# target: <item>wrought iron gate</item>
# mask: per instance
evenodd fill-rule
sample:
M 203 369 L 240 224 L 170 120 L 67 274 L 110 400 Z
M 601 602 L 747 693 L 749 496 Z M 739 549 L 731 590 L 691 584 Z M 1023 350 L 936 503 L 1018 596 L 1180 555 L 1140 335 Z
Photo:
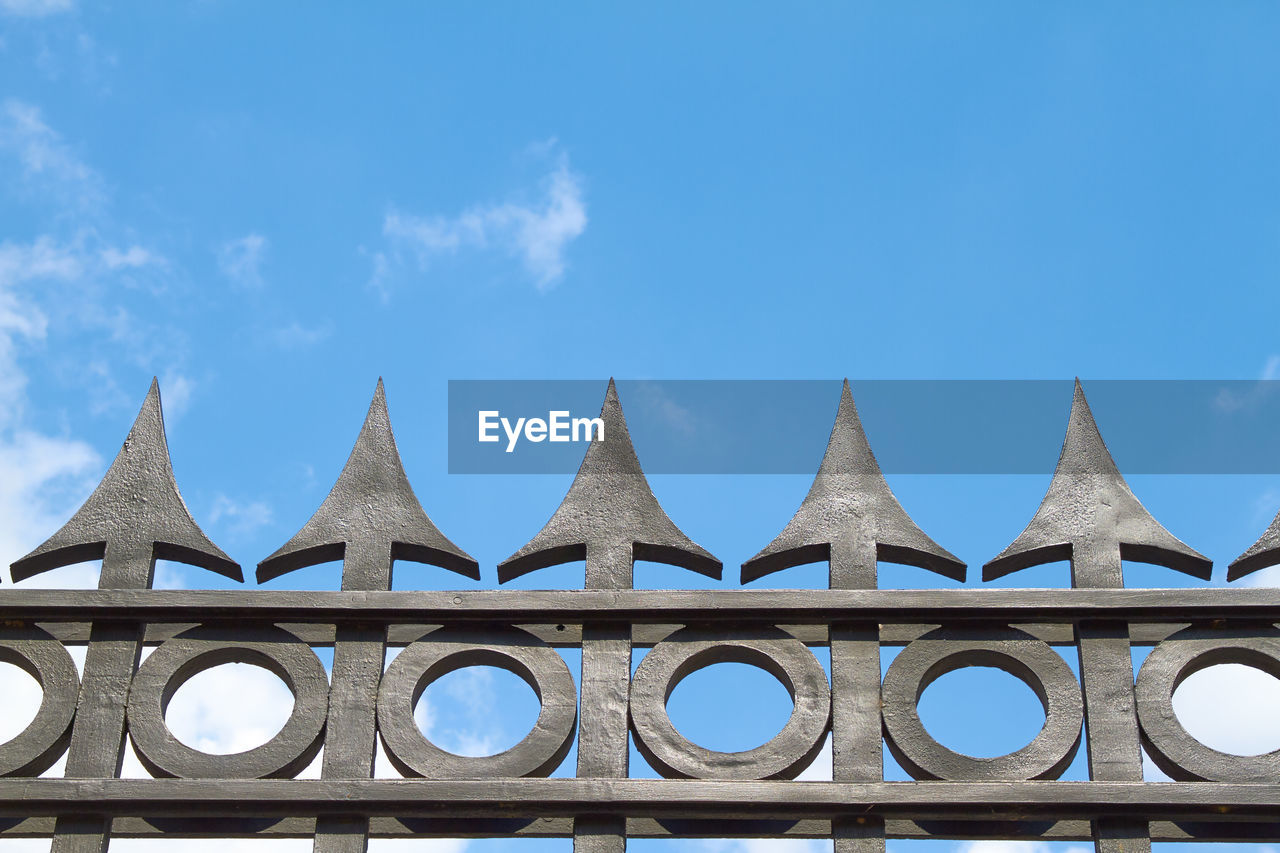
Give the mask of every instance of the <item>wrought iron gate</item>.
M 172 474 L 156 385 L 104 481 L 65 527 L 11 568 L 15 581 L 70 563 L 102 559 L 100 588 L 89 592 L 0 589 L 0 658 L 27 670 L 44 688 L 42 704 L 30 727 L 0 747 L 0 837 L 53 837 L 53 851 L 102 851 L 112 836 L 308 837 L 323 851 L 363 851 L 369 837 L 572 836 L 579 851 L 622 851 L 627 837 L 832 837 L 838 853 L 877 853 L 889 838 L 1093 839 L 1101 853 L 1148 850 L 1151 840 L 1279 840 L 1280 751 L 1246 758 L 1217 752 L 1189 736 L 1172 711 L 1171 693 L 1186 676 L 1212 664 L 1240 662 L 1280 676 L 1280 594 L 1270 589 L 1123 589 L 1121 560 L 1155 563 L 1207 580 L 1211 563 L 1162 528 L 1137 501 L 1110 458 L 1077 382 L 1065 443 L 1049 492 L 1026 530 L 982 570 L 988 580 L 1043 562 L 1070 560 L 1074 589 L 878 590 L 877 562 L 905 563 L 963 580 L 966 567 L 916 527 L 891 493 L 871 453 L 846 384 L 826 454 L 808 496 L 778 537 L 742 567 L 743 583 L 793 565 L 829 561 L 830 590 L 633 590 L 633 561 L 654 560 L 720 578 L 721 563 L 686 537 L 658 505 L 641 471 L 612 382 L 601 413 L 611 440 L 592 443 L 569 492 L 541 533 L 497 568 L 500 582 L 555 564 L 586 560 L 586 590 L 390 591 L 393 560 L 420 561 L 479 579 L 478 564 L 439 531 L 420 508 L 401 466 L 380 384 L 354 449 L 333 490 L 299 533 L 257 567 L 260 582 L 315 563 L 343 560 L 341 592 L 151 590 L 155 560 L 176 560 L 241 580 L 240 568 L 200 532 L 181 500 Z M 202 754 L 173 737 L 163 718 L 170 696 L 192 674 L 229 661 L 253 662 L 277 674 L 295 695 L 294 711 L 278 735 L 259 747 L 232 755 Z M 1028 684 L 1045 706 L 1046 724 L 1031 744 L 1009 755 L 978 759 L 948 749 L 928 735 L 916 710 L 923 688 L 946 672 L 972 665 L 1000 667 Z M 431 680 L 473 664 L 503 667 L 528 682 L 542 702 L 537 724 L 517 746 L 495 756 L 461 758 L 429 742 L 413 722 L 413 705 Z M 688 742 L 670 723 L 664 705 L 674 685 L 692 671 L 724 660 L 758 665 L 782 681 L 796 704 L 784 730 L 763 746 L 739 754 L 715 752 Z M 1230 580 L 1280 561 L 1280 518 L 1231 566 Z M 793 782 L 831 735 L 833 781 Z M 120 779 L 126 736 L 154 779 Z M 629 739 L 664 779 L 628 779 Z M 1059 781 L 1083 741 L 1089 760 L 1089 781 Z M 377 740 L 404 779 L 372 779 Z M 882 744 L 917 782 L 884 781 Z M 577 777 L 543 779 L 561 763 L 577 737 Z M 1142 746 L 1154 760 L 1175 782 L 1143 782 Z M 556 647 L 581 648 L 580 687 Z M 323 749 L 321 779 L 292 779 Z M 1132 645 L 1155 645 L 1134 681 Z M 881 646 L 904 646 L 881 679 Z M 1079 679 L 1053 646 L 1076 647 Z M 67 753 L 64 778 L 35 778 Z M 88 644 L 80 676 L 65 646 Z M 830 677 L 809 649 L 830 645 Z M 333 645 L 331 676 L 312 649 Z M 650 648 L 632 676 L 632 647 Z M 406 647 L 383 673 L 387 646 Z

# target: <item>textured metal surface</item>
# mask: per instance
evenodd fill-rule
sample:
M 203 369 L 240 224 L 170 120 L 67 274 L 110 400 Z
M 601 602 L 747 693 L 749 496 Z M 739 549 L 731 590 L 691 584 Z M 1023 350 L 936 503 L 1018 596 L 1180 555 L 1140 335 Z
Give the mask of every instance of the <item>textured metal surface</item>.
M 1083 708 L 1079 687 L 1067 663 L 1046 644 L 1019 630 L 999 629 L 938 629 L 907 645 L 888 668 L 882 686 L 884 726 L 887 743 L 898 762 L 916 778 L 967 781 L 1050 779 L 1059 777 L 1073 759 L 1080 742 Z M 1045 724 L 1030 744 L 1014 752 L 997 757 L 977 758 L 956 752 L 939 743 L 926 731 L 918 712 L 918 702 L 926 687 L 942 675 L 969 666 L 996 667 L 1022 680 L 1038 696 L 1045 713 Z
M 1178 720 L 1173 708 L 1173 693 L 1187 677 L 1204 668 L 1220 664 L 1244 664 L 1280 678 L 1280 632 L 1269 626 L 1232 631 L 1215 628 L 1189 628 L 1174 635 L 1154 649 L 1143 664 L 1136 683 L 1137 706 L 1144 741 L 1153 760 L 1169 777 L 1186 781 L 1203 780 L 1230 782 L 1280 783 L 1280 748 L 1264 754 L 1245 756 L 1227 754 L 1206 746 L 1188 733 Z
M 101 559 L 99 588 L 150 588 L 157 558 L 183 562 L 242 581 L 241 569 L 199 529 L 180 496 L 173 473 L 164 428 L 158 383 L 154 379 L 141 409 L 123 445 L 98 487 L 67 523 L 47 541 L 10 567 L 14 581 L 77 562 Z M 68 777 L 98 778 L 119 775 L 125 744 L 125 704 L 130 682 L 139 660 L 144 629 L 141 624 L 96 620 L 91 627 L 65 772 Z M 110 825 L 93 815 L 62 815 L 52 842 L 52 853 L 99 853 L 107 848 Z
M 1205 580 L 1210 578 L 1211 562 L 1173 536 L 1151 516 L 1130 490 L 1105 445 L 1077 379 L 1065 440 L 1048 492 L 1028 527 L 999 555 L 984 566 L 984 579 L 990 580 L 1027 567 L 1057 560 L 1069 560 L 1074 587 L 1123 588 L 1122 559 L 1165 566 Z M 1143 780 L 1141 748 L 1134 697 L 1131 641 L 1126 623 L 1110 620 L 1081 621 L 1076 626 L 1088 737 L 1088 753 L 1091 777 L 1103 781 L 1139 781 Z M 1140 853 L 1150 849 L 1148 829 L 1139 822 L 1107 820 L 1094 823 L 1094 835 L 1098 853 Z
M 891 491 L 872 452 L 846 379 L 828 445 L 811 488 L 791 521 L 771 543 L 742 566 L 741 580 L 744 584 L 791 566 L 827 560 L 831 589 L 875 589 L 879 561 L 914 565 L 956 580 L 964 580 L 966 565 L 927 536 L 911 519 Z M 831 727 L 833 778 L 840 781 L 873 781 L 883 774 L 880 687 L 880 626 L 875 620 L 836 621 L 829 624 L 832 692 L 843 699 L 833 707 Z M 835 853 L 882 853 L 884 846 L 883 822 L 876 817 L 862 817 L 854 821 L 838 821 L 833 828 Z
M 24 670 L 42 687 L 42 699 L 35 716 L 21 732 L 0 746 L 0 776 L 28 776 L 37 775 L 47 770 L 66 749 L 74 716 L 79 685 L 79 677 L 72 659 L 64 647 L 48 633 L 36 627 L 5 628 L 0 633 L 0 662 L 12 664 Z
M 1236 580 L 1254 572 L 1280 563 L 1280 513 L 1279 511 L 1268 527 L 1257 541 L 1228 566 L 1227 580 Z
M 309 565 L 342 559 L 342 590 L 389 590 L 396 559 L 436 565 L 478 580 L 478 564 L 440 532 L 422 509 L 404 471 L 391 426 L 381 377 L 360 432 L 342 473 L 317 511 L 293 538 L 257 566 L 259 583 Z M 329 700 L 331 724 L 343 736 L 331 739 L 323 757 L 322 775 L 327 778 L 367 778 L 372 776 L 376 744 L 375 704 L 386 651 L 386 630 L 383 626 L 343 623 L 335 629 L 332 689 Z M 358 815 L 326 816 L 317 827 L 315 846 L 316 853 L 362 853 L 367 849 L 368 819 Z
M 652 649 L 642 660 L 631 681 L 630 712 L 636 747 L 652 766 L 666 776 L 714 779 L 758 779 L 793 778 L 809 765 L 822 746 L 830 714 L 830 689 L 821 664 L 802 643 L 777 628 L 762 627 L 751 630 L 690 627 L 677 631 Z M 678 732 L 667 714 L 666 704 L 672 692 L 682 679 L 704 667 L 725 662 L 751 664 L 767 671 L 781 682 L 793 700 L 793 710 L 782 730 L 768 742 L 756 748 L 737 752 L 718 752 L 693 744 Z
M 275 626 L 206 627 L 189 630 L 161 645 L 142 663 L 132 681 L 128 702 L 128 726 L 138 758 L 153 775 L 169 777 L 238 779 L 243 778 L 292 777 L 306 767 L 319 752 L 328 709 L 328 679 L 322 664 L 311 649 L 291 634 Z M 243 752 L 226 755 L 206 754 L 179 741 L 163 719 L 170 700 L 183 683 L 202 671 L 226 663 L 250 663 L 277 674 L 295 697 L 292 712 L 280 731 L 266 743 Z
M 585 585 L 588 589 L 625 590 L 633 586 L 634 560 L 641 559 L 675 565 L 718 579 L 722 564 L 680 531 L 657 502 L 643 473 L 628 431 L 614 381 L 610 378 L 600 416 L 604 430 L 590 444 L 571 487 L 550 520 L 532 540 L 497 567 L 500 583 L 537 569 L 585 559 Z M 629 775 L 628 722 L 631 639 L 629 629 L 616 624 L 586 621 L 582 622 L 582 693 L 578 737 L 577 773 L 582 777 L 617 778 Z M 625 821 L 618 815 L 596 813 L 582 816 L 575 822 L 574 845 L 577 853 L 614 853 L 625 849 Z
M 492 627 L 440 629 L 404 649 L 394 660 L 383 677 L 377 701 L 379 730 L 389 759 L 402 774 L 441 779 L 496 778 L 547 775 L 563 761 L 572 744 L 577 715 L 577 690 L 566 663 L 555 651 L 527 632 Z M 524 680 L 538 697 L 541 708 L 532 730 L 519 743 L 507 750 L 490 756 L 460 756 L 436 746 L 420 731 L 412 712 L 423 691 L 438 677 L 469 666 L 490 666 L 503 668 Z
M 0 588 L 0 659 L 30 672 L 45 689 L 41 708 L 28 728 L 0 749 L 0 838 L 53 837 L 54 851 L 105 851 L 111 838 L 313 838 L 317 851 L 360 853 L 370 838 L 573 837 L 577 850 L 621 853 L 628 837 L 832 838 L 837 853 L 881 853 L 887 838 L 1093 840 L 1100 853 L 1144 851 L 1152 840 L 1280 842 L 1280 752 L 1244 757 L 1217 752 L 1189 736 L 1172 711 L 1171 694 L 1190 673 L 1218 663 L 1243 663 L 1280 676 L 1280 591 L 1263 589 L 1123 590 L 1122 560 L 1147 561 L 1206 578 L 1210 563 L 1163 529 L 1137 501 L 1108 453 L 1078 384 L 1059 463 L 1044 501 L 1025 531 L 983 570 L 988 579 L 1046 561 L 1071 560 L 1074 590 L 877 590 L 877 563 L 902 562 L 960 580 L 965 567 L 913 523 L 880 474 L 846 383 L 827 449 L 809 493 L 780 535 L 742 567 L 745 583 L 802 563 L 828 561 L 828 590 L 632 590 L 634 561 L 662 561 L 718 578 L 721 564 L 681 532 L 661 508 L 644 477 L 612 382 L 604 401 L 605 440 L 592 443 L 567 495 L 542 532 L 497 568 L 502 581 L 557 563 L 585 560 L 584 590 L 390 591 L 395 561 L 424 562 L 474 579 L 480 567 L 431 523 L 404 476 L 380 381 L 354 448 L 329 496 L 289 542 L 258 565 L 258 581 L 281 579 L 302 566 L 342 559 L 342 590 L 330 592 L 150 590 L 155 559 L 178 559 L 239 579 L 239 568 L 202 534 L 182 503 L 169 463 L 157 388 L 153 386 L 123 449 L 85 506 L 44 545 L 12 566 L 15 580 L 73 562 L 103 559 L 100 589 L 80 592 Z M 278 674 L 295 695 L 294 713 L 275 739 L 244 753 L 212 756 L 180 743 L 164 723 L 167 700 L 195 672 L 230 661 L 252 662 Z M 964 756 L 927 735 L 916 709 L 922 690 L 941 674 L 968 666 L 997 666 L 1025 681 L 1046 707 L 1046 725 L 1028 747 L 993 759 Z M 525 679 L 542 703 L 537 724 L 516 747 L 493 756 L 458 757 L 429 742 L 413 720 L 413 705 L 434 678 L 475 664 L 502 667 Z M 665 703 L 681 677 L 724 660 L 759 666 L 788 687 L 796 706 L 781 734 L 755 750 L 725 754 L 693 745 L 673 727 Z M 1280 561 L 1279 520 L 1231 566 L 1232 579 Z M 789 781 L 812 762 L 830 735 L 833 781 Z M 1084 716 L 1090 781 L 1056 781 L 1080 744 Z M 118 779 L 127 736 L 155 779 Z M 884 781 L 883 737 L 917 783 Z M 629 731 L 640 754 L 666 779 L 631 779 Z M 380 739 L 401 779 L 373 779 L 373 757 Z M 1159 766 L 1180 782 L 1143 782 L 1141 743 Z M 537 778 L 556 772 L 576 742 L 577 778 Z M 559 649 L 582 650 L 582 678 L 577 686 Z M 323 748 L 321 779 L 290 779 Z M 1154 644 L 1134 686 L 1131 648 Z M 64 646 L 88 645 L 81 679 Z M 66 754 L 66 778 L 33 778 Z M 829 677 L 807 645 L 831 648 Z M 313 650 L 333 646 L 333 670 L 327 675 Z M 882 680 L 881 650 L 904 645 Z M 1080 658 L 1079 680 L 1051 644 Z M 632 675 L 632 649 L 652 646 Z M 405 646 L 384 673 L 388 646 Z

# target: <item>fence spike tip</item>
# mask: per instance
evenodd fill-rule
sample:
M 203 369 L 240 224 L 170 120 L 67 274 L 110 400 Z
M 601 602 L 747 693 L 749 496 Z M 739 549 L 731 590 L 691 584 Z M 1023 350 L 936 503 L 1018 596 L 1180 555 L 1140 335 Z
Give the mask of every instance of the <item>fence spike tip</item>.
M 830 558 L 831 547 L 837 543 L 867 542 L 875 545 L 877 553 L 886 561 L 914 565 L 963 582 L 966 564 L 939 545 L 919 528 L 898 501 L 884 477 L 868 441 L 846 378 L 843 384 L 839 406 L 824 456 L 807 496 L 781 533 L 767 546 L 742 565 L 742 584 L 786 568 Z
M 1032 566 L 1071 558 L 1074 548 L 1088 542 L 1114 538 L 1123 558 L 1161 565 L 1208 581 L 1213 562 L 1175 537 L 1156 520 L 1132 492 L 1103 441 L 1078 377 L 1074 383 L 1073 400 L 1061 453 L 1048 490 L 1030 523 L 1011 544 L 983 567 L 983 579 L 989 581 Z
M 173 471 L 166 437 L 158 382 L 154 376 L 142 406 L 117 456 L 91 495 L 64 526 L 35 550 L 10 565 L 14 581 L 77 562 L 102 558 L 109 544 L 114 543 L 135 552 L 150 548 L 152 559 L 171 559 L 204 568 L 240 582 L 244 580 L 239 566 L 206 536 L 192 517 L 179 492 Z M 130 582 L 142 587 L 146 578 L 132 578 Z
M 391 427 L 383 382 L 379 378 L 366 418 L 342 472 L 316 512 L 288 542 L 258 564 L 256 575 L 260 583 L 303 567 L 342 558 L 347 546 L 358 542 L 395 550 L 395 557 L 436 565 L 473 579 L 480 579 L 479 564 L 438 529 L 420 505 L 405 473 Z
M 497 566 L 500 583 L 535 570 L 585 558 L 588 547 L 614 548 L 630 547 L 634 559 L 646 559 L 678 566 L 719 580 L 723 564 L 682 532 L 659 505 L 642 470 L 630 436 L 614 380 L 610 378 L 600 416 L 604 425 L 603 440 L 592 439 L 571 487 L 550 520 L 533 539 Z
M 1268 527 L 1257 541 L 1228 566 L 1227 581 L 1234 581 L 1259 570 L 1280 564 L 1280 513 L 1279 511 Z

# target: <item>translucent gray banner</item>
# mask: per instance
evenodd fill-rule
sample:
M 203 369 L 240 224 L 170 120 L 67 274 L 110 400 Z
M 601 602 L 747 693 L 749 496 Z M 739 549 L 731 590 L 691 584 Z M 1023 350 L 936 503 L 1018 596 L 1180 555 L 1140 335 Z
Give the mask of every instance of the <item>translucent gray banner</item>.
M 618 380 L 617 387 L 634 445 L 647 474 L 814 474 L 822 457 L 842 391 L 839 380 Z M 1054 470 L 1072 401 L 1072 380 L 857 380 L 850 384 L 871 447 L 886 474 L 1040 474 Z M 1095 380 L 1082 383 L 1101 432 L 1121 471 L 1127 474 L 1280 474 L 1280 380 Z M 542 474 L 576 472 L 590 439 L 599 436 L 598 416 L 608 383 L 602 380 L 450 380 L 448 392 L 448 460 L 450 474 Z

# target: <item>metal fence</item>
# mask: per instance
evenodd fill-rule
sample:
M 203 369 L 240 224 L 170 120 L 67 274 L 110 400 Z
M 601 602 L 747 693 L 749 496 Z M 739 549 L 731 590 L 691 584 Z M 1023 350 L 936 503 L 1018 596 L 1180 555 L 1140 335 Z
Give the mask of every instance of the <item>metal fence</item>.
M 722 564 L 684 535 L 662 510 L 643 477 L 612 382 L 602 412 L 609 440 L 591 444 L 570 492 L 540 534 L 497 568 L 501 582 L 551 565 L 586 560 L 586 590 L 391 591 L 393 560 L 423 561 L 478 579 L 478 564 L 434 527 L 415 499 L 395 449 L 381 384 L 347 465 L 322 506 L 292 540 L 257 566 L 260 582 L 321 561 L 343 560 L 342 590 L 337 592 L 151 590 L 156 559 L 177 560 L 240 580 L 240 568 L 200 532 L 177 494 L 155 385 L 117 458 L 84 507 L 45 544 L 11 566 L 15 581 L 70 563 L 102 559 L 100 589 L 86 592 L 0 589 L 0 659 L 25 668 L 44 688 L 42 704 L 31 726 L 0 747 L 0 837 L 52 837 L 54 851 L 102 851 L 112 837 L 314 837 L 317 851 L 364 851 L 369 837 L 572 837 L 579 851 L 622 851 L 628 837 L 784 837 L 833 839 L 838 853 L 881 852 L 887 838 L 1092 839 L 1101 853 L 1148 850 L 1152 840 L 1274 841 L 1280 839 L 1280 751 L 1244 758 L 1215 751 L 1188 735 L 1172 710 L 1172 692 L 1189 674 L 1218 663 L 1243 663 L 1280 677 L 1280 593 L 1263 589 L 1123 589 L 1121 560 L 1155 563 L 1207 580 L 1211 563 L 1160 527 L 1139 503 L 1110 459 L 1078 384 L 1062 454 L 1048 494 L 1026 530 L 982 570 L 988 580 L 1040 563 L 1070 560 L 1074 589 L 878 590 L 877 562 L 906 563 L 962 580 L 966 567 L 913 524 L 876 466 L 846 385 L 826 454 L 806 500 L 776 539 L 741 568 L 744 583 L 796 564 L 830 562 L 830 590 L 633 590 L 633 561 L 660 561 L 719 578 Z M 176 739 L 163 719 L 170 697 L 196 672 L 231 661 L 255 663 L 280 676 L 295 696 L 293 712 L 278 735 L 257 748 L 230 755 L 203 754 Z M 1026 682 L 1044 705 L 1046 724 L 1030 744 L 1008 755 L 977 759 L 944 747 L 923 728 L 916 705 L 924 689 L 942 674 L 968 666 L 995 666 Z M 529 683 L 542 704 L 535 727 L 515 748 L 487 757 L 461 757 L 432 744 L 415 725 L 412 708 L 427 685 L 448 672 L 477 664 L 505 668 Z M 788 723 L 772 741 L 746 752 L 716 752 L 691 743 L 674 728 L 664 707 L 674 685 L 691 672 L 725 660 L 756 665 L 779 679 L 795 701 Z M 1280 561 L 1280 519 L 1230 568 L 1231 580 Z M 833 781 L 793 781 L 831 736 Z M 118 779 L 127 738 L 154 779 Z M 663 779 L 628 779 L 630 741 Z M 404 779 L 372 778 L 377 741 Z M 1089 780 L 1059 780 L 1084 742 Z M 1175 782 L 1143 782 L 1142 747 Z M 884 745 L 915 782 L 884 781 Z M 577 738 L 577 776 L 544 779 L 560 765 Z M 581 649 L 579 686 L 556 648 Z M 294 779 L 323 749 L 321 779 Z M 1133 645 L 1155 646 L 1134 679 Z M 1080 678 L 1052 646 L 1076 647 Z M 881 647 L 903 647 L 881 679 Z M 65 648 L 88 645 L 81 676 Z M 63 778 L 36 778 L 66 753 Z M 810 649 L 830 646 L 830 676 Z M 331 674 L 312 649 L 333 646 Z M 383 673 L 387 647 L 405 647 Z M 632 648 L 649 648 L 632 675 Z

